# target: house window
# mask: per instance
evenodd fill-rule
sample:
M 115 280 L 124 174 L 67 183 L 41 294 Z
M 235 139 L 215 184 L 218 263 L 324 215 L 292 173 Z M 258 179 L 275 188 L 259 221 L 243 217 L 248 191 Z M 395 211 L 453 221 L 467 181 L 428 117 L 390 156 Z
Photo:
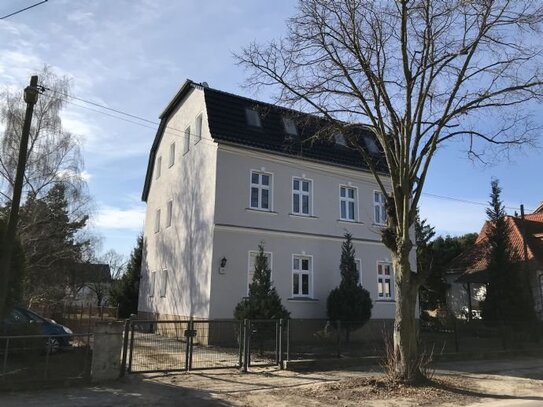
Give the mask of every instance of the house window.
M 342 146 L 346 147 L 347 146 L 347 142 L 345 137 L 343 133 L 339 132 L 334 135 L 335 143 Z
M 203 118 L 202 114 L 201 114 L 197 116 L 195 126 L 195 131 L 196 143 L 200 141 L 202 137 L 202 126 Z
M 368 151 L 372 154 L 377 154 L 379 153 L 379 149 L 376 142 L 374 137 L 370 135 L 365 135 L 363 136 L 362 136 L 364 143 Z
M 248 266 L 248 273 L 247 292 L 249 292 L 249 284 L 251 284 L 253 279 L 255 268 L 256 258 L 259 252 L 257 251 L 250 251 L 249 253 Z M 272 278 L 272 253 L 270 252 L 263 252 L 266 257 L 267 261 L 267 265 L 270 270 L 270 281 Z
M 292 292 L 293 296 L 305 296 L 309 297 L 311 294 L 311 287 L 312 283 L 311 279 L 312 271 L 312 258 L 309 256 L 293 255 L 293 280 Z
M 168 278 L 168 271 L 169 270 L 165 269 L 161 271 L 160 288 L 160 297 L 165 297 L 166 295 L 167 286 Z
M 149 297 L 154 297 L 155 287 L 156 272 L 152 272 L 150 273 L 149 288 Z
M 247 110 L 246 108 L 246 114 L 247 122 L 249 126 L 257 127 L 261 127 L 261 122 L 259 113 L 254 109 L 252 109 L 248 108 Z
M 381 225 L 385 225 L 387 221 L 387 218 L 385 206 L 385 197 L 383 193 L 378 191 L 374 191 L 374 217 L 375 224 Z
M 285 117 L 282 118 L 284 128 L 286 133 L 293 136 L 297 136 L 297 128 L 294 122 L 291 118 Z
M 359 276 L 359 283 L 362 284 L 362 278 L 361 263 L 361 259 L 355 259 L 355 265 L 357 272 L 358 270 Z
M 191 130 L 190 126 L 185 129 L 184 138 L 184 153 L 185 155 L 188 151 L 189 153 L 190 145 L 190 136 Z
M 167 202 L 167 206 L 166 223 L 166 227 L 170 227 L 172 223 L 172 219 L 173 201 L 171 200 Z
M 175 161 L 175 143 L 171 143 L 170 145 L 169 154 L 169 167 L 171 167 L 174 165 Z
M 377 271 L 378 293 L 378 299 L 389 300 L 393 300 L 392 281 L 393 281 L 392 264 L 383 262 L 379 262 L 377 265 Z
M 155 171 L 156 173 L 156 179 L 160 178 L 161 174 L 161 169 L 162 157 L 160 156 L 157 158 Z
M 302 179 L 298 178 L 293 178 L 293 190 L 292 195 L 293 199 L 292 204 L 292 209 L 294 214 L 310 216 L 312 208 L 311 207 L 311 180 Z
M 157 233 L 160 231 L 160 221 L 161 213 L 160 209 L 157 209 L 155 215 L 155 226 L 154 230 L 156 234 Z
M 265 210 L 271 210 L 272 189 L 271 182 L 271 174 L 264 173 L 255 171 L 251 171 L 250 204 L 250 208 L 254 209 Z
M 340 220 L 355 221 L 356 219 L 356 202 L 357 196 L 355 188 L 348 187 L 344 186 L 340 186 Z

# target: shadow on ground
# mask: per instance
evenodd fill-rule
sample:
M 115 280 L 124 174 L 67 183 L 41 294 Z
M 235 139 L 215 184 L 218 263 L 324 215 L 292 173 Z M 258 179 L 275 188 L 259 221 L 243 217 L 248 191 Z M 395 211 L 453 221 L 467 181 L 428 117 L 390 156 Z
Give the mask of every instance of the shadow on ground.
M 231 406 L 231 404 L 222 400 L 214 399 L 208 390 L 194 389 L 178 385 L 173 385 L 163 382 L 151 381 L 139 376 L 131 376 L 119 381 L 101 385 L 82 387 L 72 387 L 68 388 L 6 393 L 0 393 L 0 407 L 19 407 L 50 406 L 61 407 L 76 406 L 80 407 L 101 406 L 177 406 L 208 407 Z

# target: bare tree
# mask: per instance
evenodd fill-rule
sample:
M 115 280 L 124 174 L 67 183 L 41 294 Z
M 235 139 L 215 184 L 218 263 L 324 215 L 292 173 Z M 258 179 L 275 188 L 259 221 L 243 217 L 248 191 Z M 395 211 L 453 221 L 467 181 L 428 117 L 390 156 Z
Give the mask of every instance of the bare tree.
M 251 44 L 236 57 L 250 71 L 247 86 L 278 85 L 277 100 L 290 106 L 325 116 L 337 131 L 346 131 L 356 123 L 364 122 L 375 136 L 386 161 L 387 175 L 379 172 L 367 146 L 354 136 L 348 137 L 351 147 L 357 149 L 385 195 L 388 215 L 387 227 L 382 234 L 383 243 L 392 251 L 397 295 L 394 331 L 394 357 L 397 377 L 407 382 L 417 381 L 420 377 L 415 308 L 418 288 L 426 277 L 412 268 L 408 257 L 414 246 L 411 230 L 416 218 L 417 208 L 432 159 L 440 145 L 455 140 L 466 140 L 470 156 L 482 159 L 489 144 L 501 151 L 530 141 L 536 129 L 529 113 L 530 102 L 539 100 L 542 94 L 540 25 L 543 18 L 541 3 L 536 0 L 407 0 L 385 1 L 361 0 L 299 0 L 297 15 L 287 21 L 288 35 L 265 45 Z
M 80 141 L 77 136 L 66 130 L 62 125 L 61 112 L 65 106 L 70 92 L 70 80 L 64 77 L 60 78 L 53 73 L 48 66 L 44 66 L 39 76 L 44 91 L 35 106 L 28 148 L 28 159 L 25 174 L 25 191 L 37 198 L 41 197 L 55 184 L 62 183 L 68 187 L 66 191 L 74 195 L 72 200 L 75 205 L 79 204 L 78 199 L 85 190 L 85 185 L 82 175 L 83 161 L 80 152 Z M 0 137 L 0 198 L 5 202 L 9 200 L 12 186 L 14 181 L 23 122 L 25 111 L 25 105 L 20 91 L 14 92 L 7 89 L 1 93 L 0 120 L 4 127 L 3 133 Z
M 126 258 L 121 254 L 117 252 L 113 249 L 110 249 L 97 259 L 99 263 L 108 264 L 110 268 L 111 276 L 112 279 L 115 280 L 119 279 L 124 273 L 127 263 Z

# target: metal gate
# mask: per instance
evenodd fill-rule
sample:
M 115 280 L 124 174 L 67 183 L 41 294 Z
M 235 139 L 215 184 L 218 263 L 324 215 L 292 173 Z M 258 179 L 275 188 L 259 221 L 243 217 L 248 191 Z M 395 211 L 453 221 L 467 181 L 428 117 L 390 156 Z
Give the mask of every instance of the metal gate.
M 282 359 L 282 325 L 279 320 L 179 320 L 175 321 L 163 320 L 129 320 L 125 326 L 123 352 L 122 372 L 134 373 L 169 372 L 225 368 L 242 368 L 245 372 L 249 366 L 268 366 L 280 364 Z

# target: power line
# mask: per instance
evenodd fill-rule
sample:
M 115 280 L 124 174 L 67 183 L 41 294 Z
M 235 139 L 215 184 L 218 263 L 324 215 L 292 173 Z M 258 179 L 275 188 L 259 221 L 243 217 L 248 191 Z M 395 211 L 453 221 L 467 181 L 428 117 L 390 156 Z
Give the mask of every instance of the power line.
M 71 99 L 77 100 L 108 111 L 122 115 L 126 117 L 122 117 L 75 103 L 67 100 L 67 102 L 75 106 L 101 114 L 146 128 L 157 131 L 160 123 L 120 110 L 108 107 L 95 102 L 71 95 L 45 87 L 41 87 L 44 89 Z M 172 127 L 166 126 L 164 130 L 164 134 L 185 138 L 187 135 L 198 137 L 198 142 L 202 141 L 214 145 L 216 144 L 214 140 L 210 138 L 204 138 L 197 134 L 191 133 L 178 129 Z M 441 195 L 427 192 L 423 192 L 422 195 L 445 200 L 474 205 L 488 207 L 487 203 Z M 280 158 L 274 158 L 273 162 L 278 162 L 290 168 L 299 169 L 299 168 Z M 316 169 L 311 170 L 325 175 L 329 175 L 327 172 Z M 128 117 L 143 121 L 148 124 L 138 122 L 125 118 Z M 520 210 L 516 207 L 504 206 L 504 208 L 512 210 Z M 526 209 L 527 212 L 532 212 L 534 210 Z M 155 127 L 147 125 L 152 123 Z M 177 132 L 180 134 L 174 134 L 171 132 Z
M 38 6 L 42 4 L 47 2 L 49 0 L 44 0 L 39 2 L 25 8 L 21 9 L 9 14 L 2 17 L 0 17 L 0 20 L 5 19 L 7 18 L 23 12 L 30 9 Z

